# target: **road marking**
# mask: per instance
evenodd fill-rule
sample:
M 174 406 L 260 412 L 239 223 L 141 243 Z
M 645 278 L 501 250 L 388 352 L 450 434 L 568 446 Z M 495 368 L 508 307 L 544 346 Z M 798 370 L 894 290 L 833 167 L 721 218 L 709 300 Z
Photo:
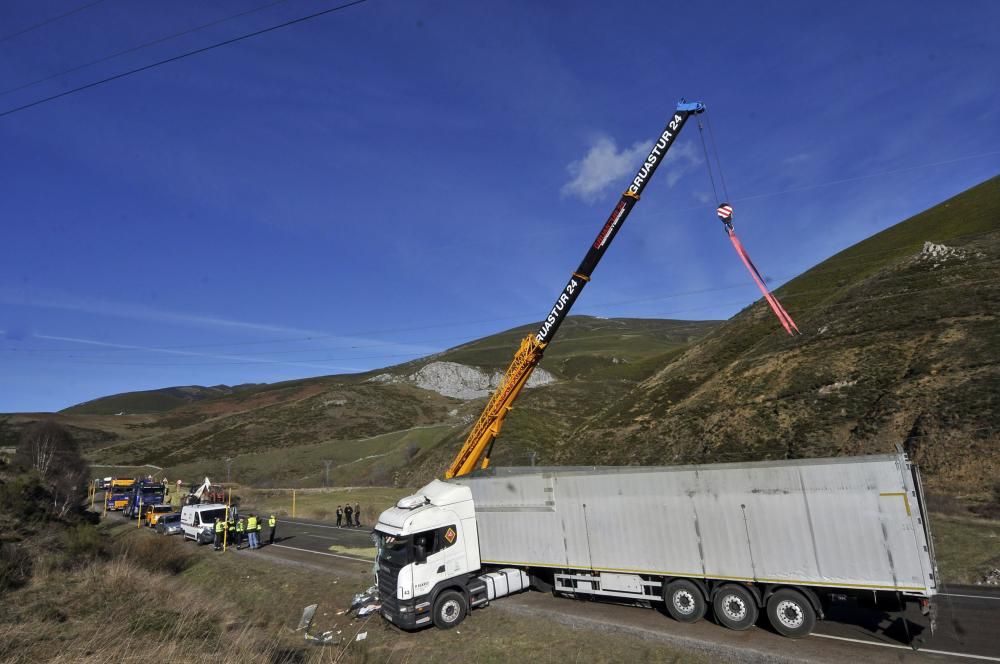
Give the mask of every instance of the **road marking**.
M 870 641 L 866 640 L 814 633 L 811 636 L 851 642 L 868 645 L 908 650 L 913 650 L 911 647 L 907 646 Z M 915 652 L 920 653 L 940 654 L 942 655 L 960 657 L 997 662 L 1000 662 L 1000 657 L 994 657 L 953 652 L 922 648 L 918 648 Z
M 936 593 L 941 596 L 955 597 L 970 598 L 988 600 L 1000 601 L 1000 597 L 983 595 L 953 594 L 955 593 Z
M 351 556 L 315 551 L 286 545 L 274 544 L 269 546 L 271 546 L 316 554 L 317 555 L 324 555 L 326 556 L 342 558 L 354 561 L 369 563 L 374 562 L 370 560 Z

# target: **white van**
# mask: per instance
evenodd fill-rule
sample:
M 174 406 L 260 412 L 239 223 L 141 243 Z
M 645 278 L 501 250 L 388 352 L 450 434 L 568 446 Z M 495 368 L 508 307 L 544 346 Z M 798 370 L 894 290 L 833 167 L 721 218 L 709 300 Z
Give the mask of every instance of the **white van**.
M 206 544 L 214 541 L 214 526 L 216 519 L 226 519 L 227 513 L 227 505 L 219 503 L 183 506 L 181 513 L 181 528 L 185 538 L 194 540 L 200 544 Z

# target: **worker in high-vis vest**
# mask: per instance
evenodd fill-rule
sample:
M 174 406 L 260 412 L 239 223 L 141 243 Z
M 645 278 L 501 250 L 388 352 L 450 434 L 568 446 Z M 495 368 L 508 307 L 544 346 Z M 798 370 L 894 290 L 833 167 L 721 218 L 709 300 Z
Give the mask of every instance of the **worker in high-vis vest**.
M 275 514 L 271 513 L 268 519 L 269 532 L 268 545 L 274 544 L 275 539 L 276 525 L 276 519 Z
M 245 529 L 245 521 L 242 517 L 237 521 L 236 528 L 236 541 L 238 550 L 243 548 L 243 537 Z
M 249 549 L 257 549 L 259 545 L 257 537 L 258 523 L 257 517 L 254 515 L 249 515 L 247 519 L 247 532 L 249 543 Z
M 225 525 L 225 520 L 216 518 L 214 525 L 214 549 L 217 551 L 222 549 Z

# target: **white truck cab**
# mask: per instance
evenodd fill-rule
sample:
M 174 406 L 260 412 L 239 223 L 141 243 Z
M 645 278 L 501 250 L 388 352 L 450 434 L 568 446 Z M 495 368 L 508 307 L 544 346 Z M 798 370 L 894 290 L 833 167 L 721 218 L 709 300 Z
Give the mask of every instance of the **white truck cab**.
M 211 543 L 214 539 L 214 526 L 216 519 L 227 519 L 227 505 L 220 503 L 206 504 L 184 506 L 181 511 L 180 525 L 185 539 L 191 539 L 200 544 Z
M 477 528 L 471 490 L 467 487 L 435 480 L 426 486 L 417 494 L 401 499 L 396 505 L 380 515 L 375 531 L 378 541 L 378 582 L 383 617 L 403 629 L 413 629 L 433 623 L 446 629 L 458 624 L 470 608 L 487 603 L 486 584 L 475 576 L 481 571 Z

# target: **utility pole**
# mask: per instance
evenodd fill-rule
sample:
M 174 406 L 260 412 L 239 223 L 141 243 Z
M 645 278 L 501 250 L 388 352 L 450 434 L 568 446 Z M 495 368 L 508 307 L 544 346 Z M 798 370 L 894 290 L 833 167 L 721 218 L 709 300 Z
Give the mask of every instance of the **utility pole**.
M 325 479 L 324 486 L 327 487 L 329 486 L 329 475 L 330 467 L 332 463 L 332 460 L 322 460 L 325 465 Z

